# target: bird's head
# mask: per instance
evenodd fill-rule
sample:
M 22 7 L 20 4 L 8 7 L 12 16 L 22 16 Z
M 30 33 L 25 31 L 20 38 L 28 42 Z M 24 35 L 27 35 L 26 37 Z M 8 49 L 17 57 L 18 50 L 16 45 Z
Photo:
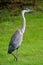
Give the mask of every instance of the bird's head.
M 28 9 L 24 9 L 26 10 L 22 10 L 22 13 L 28 12 L 32 12 L 32 10 Z

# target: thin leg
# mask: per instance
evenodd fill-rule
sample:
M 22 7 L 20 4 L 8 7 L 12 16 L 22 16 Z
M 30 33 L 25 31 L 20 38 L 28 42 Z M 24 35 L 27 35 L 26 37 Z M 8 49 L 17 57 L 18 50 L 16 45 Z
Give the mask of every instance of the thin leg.
M 16 62 L 18 59 L 18 48 L 16 51 Z
M 14 57 L 16 61 L 16 56 L 12 53 L 12 54 Z
M 15 56 L 12 52 L 12 54 L 17 62 L 18 58 L 18 49 L 16 50 L 16 54 Z

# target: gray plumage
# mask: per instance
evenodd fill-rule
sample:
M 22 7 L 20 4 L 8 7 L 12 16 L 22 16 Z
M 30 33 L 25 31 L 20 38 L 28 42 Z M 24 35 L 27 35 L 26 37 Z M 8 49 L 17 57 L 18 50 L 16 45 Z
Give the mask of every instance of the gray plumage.
M 17 61 L 18 57 L 17 56 L 18 50 L 18 49 L 20 46 L 23 38 L 23 34 L 25 30 L 26 25 L 26 21 L 24 15 L 25 12 L 31 12 L 33 10 L 28 9 L 26 10 L 22 10 L 22 22 L 23 20 L 22 25 L 12 36 L 9 44 L 8 53 L 13 55 Z M 16 56 L 13 54 L 11 53 L 15 50 L 17 50 Z
M 24 36 L 21 35 L 19 30 L 17 30 L 13 35 L 10 41 L 8 52 L 8 53 L 12 53 L 12 51 L 15 51 L 13 50 L 18 49 L 22 41 L 22 37 Z

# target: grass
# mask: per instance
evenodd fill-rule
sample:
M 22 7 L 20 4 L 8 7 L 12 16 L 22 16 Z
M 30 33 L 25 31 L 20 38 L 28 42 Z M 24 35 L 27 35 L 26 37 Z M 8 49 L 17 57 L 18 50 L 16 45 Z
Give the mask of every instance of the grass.
M 26 29 L 24 34 L 23 41 L 20 48 L 19 47 L 18 55 L 19 59 L 18 57 L 18 62 L 14 61 L 14 59 L 12 55 L 10 55 L 7 53 L 8 47 L 9 42 L 12 35 L 21 25 L 22 22 L 21 15 L 17 16 L 18 17 L 12 16 L 10 16 L 8 10 L 7 12 L 6 10 L 2 12 L 0 16 L 1 17 L 0 20 L 0 65 L 43 65 L 43 13 L 37 12 L 35 11 L 34 13 L 30 13 L 29 15 L 29 13 L 25 14 L 26 20 Z M 15 55 L 16 50 L 14 53 Z

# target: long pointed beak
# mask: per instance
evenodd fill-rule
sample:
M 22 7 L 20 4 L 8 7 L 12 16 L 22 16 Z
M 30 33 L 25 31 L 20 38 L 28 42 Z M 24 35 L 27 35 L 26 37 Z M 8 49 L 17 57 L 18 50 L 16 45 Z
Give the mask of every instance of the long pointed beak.
M 28 9 L 28 12 L 32 12 L 33 10 Z

